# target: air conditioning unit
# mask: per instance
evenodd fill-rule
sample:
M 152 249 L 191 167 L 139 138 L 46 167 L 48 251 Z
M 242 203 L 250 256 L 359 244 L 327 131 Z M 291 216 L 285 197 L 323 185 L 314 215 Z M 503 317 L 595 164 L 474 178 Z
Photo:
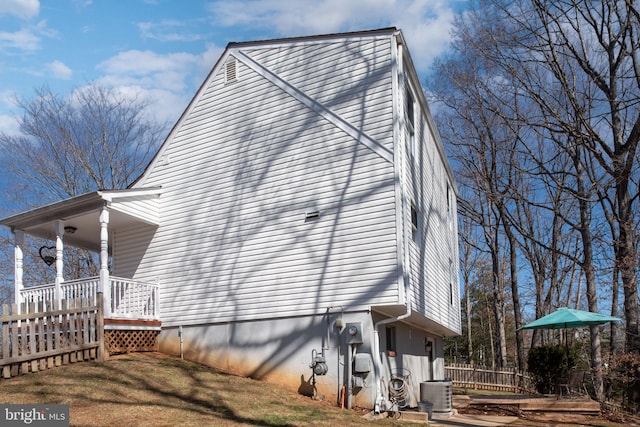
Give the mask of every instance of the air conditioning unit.
M 452 412 L 453 409 L 452 404 L 452 382 L 447 380 L 448 381 L 426 381 L 420 383 L 420 401 L 433 403 L 433 412 L 448 413 Z

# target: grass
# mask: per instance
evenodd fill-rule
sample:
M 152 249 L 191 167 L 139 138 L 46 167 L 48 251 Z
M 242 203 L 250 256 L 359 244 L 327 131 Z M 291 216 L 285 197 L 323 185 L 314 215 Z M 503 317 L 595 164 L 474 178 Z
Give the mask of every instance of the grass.
M 0 403 L 13 404 L 70 404 L 70 426 L 202 426 L 206 425 L 225 426 L 274 426 L 285 427 L 302 426 L 371 425 L 361 416 L 369 411 L 355 410 L 342 410 L 327 402 L 321 402 L 254 380 L 225 374 L 204 366 L 155 353 L 139 353 L 113 358 L 103 363 L 84 362 L 64 366 L 33 374 L 0 380 Z M 406 426 L 415 424 L 389 419 L 376 421 L 375 426 Z
M 373 423 L 362 418 L 369 410 L 342 410 L 330 402 L 315 401 L 307 397 L 255 380 L 225 374 L 208 367 L 156 353 L 134 353 L 113 358 L 103 363 L 84 362 L 67 365 L 33 374 L 0 380 L 0 403 L 13 404 L 68 404 L 70 408 L 70 426 L 77 426 L 266 426 L 279 427 L 312 426 L 414 426 L 418 424 L 383 418 Z M 600 420 L 591 420 L 587 422 L 551 424 L 547 421 L 519 420 L 509 425 L 515 427 L 546 427 L 550 425 L 577 426 L 618 427 L 624 425 Z M 448 421 L 431 425 L 444 426 L 456 425 Z

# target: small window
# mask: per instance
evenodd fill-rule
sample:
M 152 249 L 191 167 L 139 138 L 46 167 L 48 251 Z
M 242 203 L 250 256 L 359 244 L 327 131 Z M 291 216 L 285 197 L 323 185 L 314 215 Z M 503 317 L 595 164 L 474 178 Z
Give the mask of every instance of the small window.
M 389 354 L 391 356 L 395 356 L 396 350 L 396 328 L 392 326 L 390 327 L 386 327 L 386 350 Z
M 238 78 L 237 73 L 237 61 L 234 57 L 230 57 L 225 64 L 224 70 L 225 80 L 225 84 L 236 82 Z
M 411 217 L 412 235 L 412 239 L 416 242 L 418 241 L 419 235 L 419 216 L 418 211 L 415 205 L 412 202 L 411 207 Z
M 454 268 L 452 259 L 450 257 L 449 261 L 450 269 L 449 294 L 449 298 L 450 304 L 452 307 L 454 304 L 453 280 L 454 274 Z
M 453 285 L 450 281 L 449 286 L 449 294 L 450 304 L 452 307 L 454 303 L 453 298 Z
M 407 87 L 406 94 L 406 111 L 407 123 L 410 128 L 413 129 L 415 128 L 414 105 L 414 99 L 412 95 L 409 87 Z
M 417 147 L 416 147 L 415 124 L 415 108 L 414 106 L 415 102 L 410 90 L 407 86 L 406 95 L 406 104 L 405 111 L 407 127 L 408 138 L 407 145 L 407 149 L 409 154 L 412 158 L 416 156 Z

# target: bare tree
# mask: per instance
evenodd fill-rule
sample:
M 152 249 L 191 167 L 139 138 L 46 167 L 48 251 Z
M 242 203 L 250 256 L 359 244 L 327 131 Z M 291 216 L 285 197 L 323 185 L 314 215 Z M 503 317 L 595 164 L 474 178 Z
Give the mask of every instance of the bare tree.
M 635 212 L 638 194 L 637 173 L 637 149 L 640 138 L 640 113 L 637 107 L 640 97 L 640 16 L 634 2 L 615 0 L 594 2 L 579 0 L 524 0 L 518 1 L 486 0 L 457 25 L 460 43 L 454 45 L 460 58 L 457 63 L 465 65 L 480 58 L 484 68 L 474 78 L 448 73 L 471 88 L 479 82 L 501 82 L 503 88 L 515 88 L 516 102 L 507 102 L 507 98 L 462 90 L 465 95 L 483 98 L 484 111 L 474 110 L 473 120 L 480 123 L 486 110 L 502 119 L 482 122 L 487 136 L 511 122 L 527 127 L 540 137 L 540 142 L 526 136 L 521 145 L 512 145 L 512 149 L 524 149 L 548 184 L 556 187 L 557 202 L 542 207 L 557 217 L 551 238 L 558 239 L 563 228 L 570 227 L 580 238 L 579 250 L 562 249 L 554 243 L 545 249 L 552 251 L 550 280 L 556 280 L 560 259 L 574 260 L 580 267 L 580 275 L 571 268 L 571 277 L 584 277 L 589 311 L 598 311 L 598 302 L 594 242 L 602 238 L 593 222 L 596 207 L 601 206 L 602 216 L 610 223 L 611 237 L 608 250 L 616 262 L 611 268 L 614 291 L 620 276 L 624 295 L 624 312 L 626 323 L 626 347 L 628 351 L 640 352 L 638 289 L 636 278 L 637 260 L 637 216 Z M 597 398 L 602 398 L 602 382 L 599 329 L 591 328 L 591 361 Z M 520 219 L 502 215 L 501 224 L 515 226 L 523 237 L 523 248 L 545 245 L 544 239 L 536 238 L 535 243 L 527 244 L 535 233 L 527 231 Z M 542 154 L 546 152 L 533 149 L 536 145 L 545 149 L 552 146 L 551 155 L 566 159 L 562 170 Z M 541 295 L 542 287 L 538 285 L 537 306 L 539 316 L 550 303 L 551 294 Z M 576 211 L 563 211 L 567 206 L 563 198 L 571 198 Z M 494 198 L 500 187 L 490 186 L 483 189 Z M 451 108 L 458 114 L 470 102 L 464 102 Z M 561 281 L 548 289 L 556 290 L 559 299 Z M 495 90 L 495 84 L 483 86 L 483 91 Z M 521 104 L 529 106 L 526 111 L 513 107 Z M 506 199 L 495 199 L 499 209 Z M 470 132 L 466 137 L 477 138 L 477 132 Z M 602 243 L 600 250 L 606 254 L 607 247 Z
M 115 90 L 96 85 L 89 85 L 74 91 L 70 97 L 62 97 L 45 88 L 37 89 L 34 98 L 17 100 L 23 115 L 18 118 L 21 135 L 0 134 L 0 148 L 3 162 L 13 180 L 11 189 L 28 197 L 27 204 L 64 199 L 98 189 L 125 189 L 142 171 L 157 148 L 165 128 L 145 117 L 148 102 L 118 94 Z
M 519 35 L 526 31 L 526 37 L 513 38 L 503 45 L 501 61 L 527 91 L 527 96 L 536 101 L 544 115 L 544 121 L 535 124 L 555 133 L 566 135 L 586 150 L 602 170 L 605 179 L 595 184 L 612 190 L 614 203 L 612 207 L 617 231 L 612 243 L 624 293 L 624 308 L 626 324 L 626 346 L 628 351 L 640 352 L 640 337 L 637 277 L 636 219 L 634 213 L 639 191 L 633 178 L 640 138 L 640 113 L 637 107 L 640 96 L 640 15 L 633 1 L 604 0 L 596 3 L 580 0 L 552 1 L 534 0 L 522 3 L 520 9 L 504 8 L 505 13 L 517 27 Z M 595 309 L 590 299 L 590 309 Z M 517 53 L 518 63 L 513 61 Z
M 143 171 L 157 148 L 166 127 L 155 122 L 147 116 L 148 102 L 125 96 L 111 89 L 91 84 L 76 90 L 68 97 L 60 96 L 45 88 L 37 89 L 33 98 L 17 100 L 22 113 L 18 118 L 20 135 L 0 134 L 0 161 L 7 177 L 2 215 L 6 216 L 44 203 L 57 201 L 99 189 L 124 189 Z M 94 270 L 93 256 L 67 247 L 65 256 L 74 258 L 77 262 L 69 262 L 66 266 L 80 266 L 90 272 Z M 0 245 L 5 254 L 1 259 L 12 259 L 12 241 L 3 233 Z M 47 279 L 51 269 L 31 267 L 24 274 L 37 274 L 39 279 Z M 12 276 L 13 269 L 8 266 L 3 266 L 0 276 L 3 281 Z M 36 257 L 33 250 L 25 254 L 25 264 L 32 264 Z M 66 277 L 72 278 L 85 273 L 76 269 L 65 272 Z

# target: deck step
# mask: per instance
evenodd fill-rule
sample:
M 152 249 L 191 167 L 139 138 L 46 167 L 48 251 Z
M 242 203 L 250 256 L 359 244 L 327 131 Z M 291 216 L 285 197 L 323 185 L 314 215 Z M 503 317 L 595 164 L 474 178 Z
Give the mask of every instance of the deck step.
M 428 424 L 428 413 L 423 412 L 409 411 L 401 411 L 399 420 L 401 421 L 419 423 Z
M 519 407 L 521 411 L 532 412 L 542 411 L 547 412 L 555 412 L 578 413 L 588 415 L 596 415 L 600 413 L 600 406 L 598 402 L 592 401 L 557 400 L 555 401 L 546 399 L 541 401 L 528 401 L 519 403 Z

